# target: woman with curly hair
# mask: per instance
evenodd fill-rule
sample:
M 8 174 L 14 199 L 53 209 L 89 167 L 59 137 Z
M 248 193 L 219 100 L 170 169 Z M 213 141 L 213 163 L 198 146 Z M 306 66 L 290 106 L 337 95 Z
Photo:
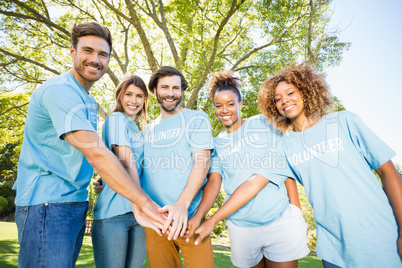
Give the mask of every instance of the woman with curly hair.
M 285 133 L 291 131 L 281 139 L 278 147 L 290 166 L 296 179 L 304 186 L 308 198 L 314 210 L 314 218 L 317 224 L 317 256 L 323 259 L 324 267 L 401 267 L 402 240 L 398 228 L 402 223 L 402 180 L 390 159 L 396 154 L 365 125 L 357 115 L 346 111 L 331 113 L 332 105 L 330 93 L 322 75 L 318 74 L 306 63 L 299 64 L 293 63 L 286 69 L 265 81 L 260 90 L 259 97 L 259 108 L 276 127 Z M 372 171 L 376 171 L 381 179 L 382 185 Z
M 227 195 L 226 201 L 222 207 L 195 231 L 201 236 L 195 241 L 199 242 L 213 230 L 215 224 L 226 218 L 231 242 L 231 260 L 236 267 L 267 267 L 296 268 L 299 258 L 306 256 L 309 252 L 306 239 L 307 227 L 301 212 L 295 181 L 282 173 L 277 173 L 269 164 L 271 160 L 270 150 L 280 136 L 279 132 L 274 130 L 262 114 L 245 119 L 241 118 L 242 99 L 240 94 L 241 80 L 231 71 L 221 71 L 213 74 L 210 84 L 210 96 L 214 103 L 216 114 L 226 129 L 214 139 L 215 149 L 211 162 L 209 178 L 223 179 L 223 185 Z M 219 184 L 216 192 L 219 192 Z

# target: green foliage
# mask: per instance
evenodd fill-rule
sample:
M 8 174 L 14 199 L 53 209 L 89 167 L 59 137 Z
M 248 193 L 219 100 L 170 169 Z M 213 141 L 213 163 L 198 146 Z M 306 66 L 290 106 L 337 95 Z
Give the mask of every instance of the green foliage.
M 334 104 L 334 112 L 337 112 L 346 110 L 346 109 L 343 105 L 341 101 L 342 100 L 339 100 L 335 95 L 334 97 L 333 95 L 332 100 Z
M 0 212 L 0 216 L 1 218 L 5 218 L 12 219 L 14 216 L 15 206 L 14 202 L 15 196 L 15 192 L 12 188 L 13 184 L 13 182 L 9 181 L 2 181 L 4 182 L 0 182 L 0 196 L 6 200 L 6 201 L 1 207 Z
M 98 196 L 99 195 L 95 193 L 94 187 L 92 183 L 100 177 L 95 171 L 94 174 L 92 178 L 91 177 L 91 182 L 88 188 L 89 196 L 88 195 L 89 202 L 89 206 L 87 214 L 87 218 L 93 219 L 93 210 Z
M 108 73 L 92 90 L 99 103 L 108 111 L 114 88 L 122 74 L 128 71 L 147 76 L 159 66 L 166 65 L 175 66 L 184 73 L 190 85 L 185 106 L 205 110 L 207 88 L 206 83 L 211 72 L 226 69 L 237 70 L 245 82 L 245 89 L 257 92 L 260 84 L 266 77 L 294 60 L 306 59 L 312 61 L 319 68 L 337 65 L 340 61 L 344 50 L 348 49 L 349 43 L 339 42 L 338 31 L 328 29 L 328 23 L 331 17 L 330 0 L 316 1 L 298 0 L 291 1 L 285 0 L 265 1 L 267 0 L 187 1 L 178 0 L 166 1 L 142 0 L 130 1 L 116 0 L 78 1 L 64 0 L 55 1 L 45 0 L 22 1 L 6 0 L 0 4 L 0 43 L 7 44 L 0 55 L 0 84 L 6 89 L 21 86 L 29 93 L 49 77 L 68 70 L 71 65 L 71 61 L 68 51 L 69 45 L 69 26 L 75 22 L 90 21 L 98 21 L 108 26 L 113 33 L 114 45 Z M 158 105 L 153 100 L 151 106 Z
M 307 240 L 307 244 L 310 251 L 310 255 L 316 255 L 316 250 L 317 240 L 316 233 L 314 232 L 310 232 L 308 235 Z
M 16 176 L 17 172 L 17 165 L 16 165 L 18 158 L 16 157 L 18 152 L 16 152 L 16 149 L 19 145 L 19 143 L 15 142 L 17 143 L 9 143 L 5 144 L 0 147 L 0 156 L 1 154 L 0 163 L 0 182 L 7 181 L 15 181 Z
M 23 138 L 23 129 L 27 112 L 29 97 L 27 93 L 23 92 L 19 93 L 15 93 L 2 90 L 0 96 L 0 146 L 3 146 L 8 143 L 21 143 Z
M 34 89 L 50 77 L 68 71 L 71 67 L 69 31 L 70 24 L 86 21 L 97 21 L 108 26 L 113 33 L 113 50 L 107 74 L 90 91 L 107 113 L 114 105 L 112 101 L 115 88 L 123 74 L 129 71 L 146 78 L 161 65 L 176 66 L 185 76 L 190 84 L 182 106 L 205 111 L 210 117 L 214 136 L 224 129 L 216 117 L 212 103 L 208 98 L 208 80 L 212 72 L 228 69 L 238 72 L 243 81 L 243 119 L 258 113 L 257 98 L 259 87 L 266 77 L 296 60 L 308 60 L 320 70 L 339 64 L 343 53 L 351 44 L 339 41 L 339 31 L 327 28 L 331 17 L 330 0 L 224 0 L 176 0 L 166 1 L 144 0 L 97 0 L 93 1 L 77 0 L 35 0 L 29 1 L 5 0 L 0 2 L 0 91 L 0 149 L 8 153 L 6 173 L 2 171 L 2 180 L 6 177 L 14 180 L 23 133 L 23 128 L 29 96 Z M 158 102 L 151 93 L 148 122 L 159 114 Z M 95 200 L 90 185 L 90 200 Z M 19 89 L 19 93 L 7 92 Z M 1 155 L 2 162 L 6 155 Z
M 307 225 L 308 232 L 315 230 L 316 226 L 316 224 L 314 220 L 314 213 L 313 209 L 310 204 L 307 198 L 304 188 L 301 184 L 297 183 L 298 194 L 302 208 L 303 215 L 306 223 Z
M 308 234 L 307 240 L 308 246 L 310 250 L 310 255 L 315 255 L 316 251 L 316 234 L 315 230 L 316 228 L 316 223 L 314 219 L 314 211 L 309 202 L 307 197 L 303 186 L 297 182 L 297 186 L 298 192 L 299 197 L 302 208 L 302 211 L 304 219 L 307 225 L 307 236 Z
M 210 218 L 223 204 L 225 199 L 226 194 L 222 188 L 216 200 L 215 201 L 213 206 L 209 211 L 206 216 L 206 219 Z M 223 220 L 216 224 L 212 233 L 213 236 L 218 237 L 221 235 L 225 228 L 226 220 Z
M 8 202 L 6 198 L 2 196 L 0 196 L 0 213 L 1 213 L 7 208 Z
M 15 196 L 15 192 L 12 187 L 16 179 L 17 171 L 17 167 L 16 163 L 18 159 L 17 154 L 15 150 L 19 143 L 13 143 L 15 144 L 8 143 L 0 147 L 0 192 L 0 196 L 6 199 L 7 203 L 0 211 L 0 217 L 13 217 L 14 210 L 15 206 L 14 201 Z

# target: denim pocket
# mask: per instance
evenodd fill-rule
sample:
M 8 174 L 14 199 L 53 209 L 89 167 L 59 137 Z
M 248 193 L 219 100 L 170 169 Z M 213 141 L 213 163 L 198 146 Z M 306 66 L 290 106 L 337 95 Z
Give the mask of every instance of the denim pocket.
M 24 230 L 26 225 L 26 221 L 28 216 L 28 211 L 29 207 L 27 206 L 16 206 L 15 213 L 15 221 L 17 225 L 18 233 L 18 241 L 20 245 L 22 242 Z

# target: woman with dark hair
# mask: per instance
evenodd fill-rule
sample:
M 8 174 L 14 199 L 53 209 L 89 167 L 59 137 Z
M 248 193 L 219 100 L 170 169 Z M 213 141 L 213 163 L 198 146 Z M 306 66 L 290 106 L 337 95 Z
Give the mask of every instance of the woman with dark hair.
M 317 224 L 317 256 L 323 259 L 324 267 L 402 267 L 401 257 L 402 241 L 399 233 L 402 221 L 402 180 L 390 159 L 396 154 L 365 125 L 357 115 L 346 111 L 331 113 L 332 105 L 330 93 L 322 75 L 318 74 L 306 63 L 298 64 L 292 63 L 289 67 L 264 82 L 259 92 L 259 106 L 262 111 L 282 133 L 290 132 L 282 138 L 278 147 L 290 166 L 294 177 L 304 186 L 308 198 L 314 210 L 314 218 Z M 375 175 L 371 170 L 375 170 L 381 179 L 382 185 Z
M 96 267 L 142 267 L 146 253 L 145 244 L 145 235 L 144 228 L 138 224 L 134 216 L 130 201 L 113 191 L 105 182 L 94 207 L 94 221 L 92 231 L 93 246 L 95 263 Z M 141 180 L 143 156 L 143 139 L 139 128 L 136 123 L 142 122 L 142 129 L 146 122 L 146 115 L 148 96 L 147 88 L 144 82 L 140 77 L 130 74 L 126 74 L 118 85 L 115 94 L 116 106 L 112 113 L 108 116 L 104 124 L 102 138 L 105 144 L 118 158 L 131 177 L 139 184 Z
M 226 202 L 213 216 L 199 226 L 196 233 L 201 235 L 196 241 L 200 241 L 213 230 L 215 224 L 226 218 L 231 242 L 231 259 L 233 264 L 238 267 L 283 267 L 296 268 L 299 258 L 306 256 L 309 252 L 307 245 L 307 227 L 302 215 L 295 182 L 283 173 L 278 173 L 274 157 L 270 152 L 280 137 L 279 132 L 275 131 L 264 116 L 258 115 L 245 119 L 241 118 L 242 101 L 240 92 L 241 80 L 231 71 L 215 72 L 210 82 L 210 96 L 214 103 L 216 115 L 227 129 L 214 139 L 215 151 L 212 157 L 209 178 L 216 177 L 223 180 L 224 189 L 227 194 Z

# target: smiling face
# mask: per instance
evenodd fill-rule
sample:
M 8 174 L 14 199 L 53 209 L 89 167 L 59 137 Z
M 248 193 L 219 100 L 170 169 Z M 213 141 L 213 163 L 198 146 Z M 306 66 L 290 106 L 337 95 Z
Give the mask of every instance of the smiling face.
M 138 87 L 132 84 L 126 88 L 126 89 L 124 93 L 121 98 L 121 105 L 123 109 L 123 112 L 134 120 L 135 120 L 138 113 L 143 109 L 145 101 L 145 95 L 143 91 Z
M 175 114 L 178 112 L 178 108 L 182 98 L 183 93 L 181 87 L 181 80 L 179 76 L 167 76 L 159 79 L 157 85 L 156 89 L 154 91 L 161 108 L 162 117 L 164 118 Z
M 94 36 L 84 36 L 80 37 L 76 46 L 77 47 L 71 46 L 70 51 L 71 55 L 73 59 L 73 66 L 70 72 L 72 73 L 77 80 L 84 88 L 88 92 L 92 86 L 94 82 L 98 80 L 103 76 L 106 71 L 109 62 L 110 56 L 110 48 L 106 40 L 100 37 Z
M 280 114 L 288 118 L 293 122 L 298 121 L 302 121 L 306 119 L 304 108 L 304 104 L 303 99 L 301 93 L 298 88 L 293 85 L 283 81 L 283 82 L 278 83 L 275 93 L 275 101 L 276 107 Z
M 215 93 L 214 97 L 214 101 L 215 111 L 219 119 L 224 125 L 228 133 L 235 131 L 240 127 L 242 123 L 241 119 L 240 112 L 242 108 L 242 102 L 239 101 L 237 94 L 230 90 L 222 90 L 224 91 L 219 91 Z

